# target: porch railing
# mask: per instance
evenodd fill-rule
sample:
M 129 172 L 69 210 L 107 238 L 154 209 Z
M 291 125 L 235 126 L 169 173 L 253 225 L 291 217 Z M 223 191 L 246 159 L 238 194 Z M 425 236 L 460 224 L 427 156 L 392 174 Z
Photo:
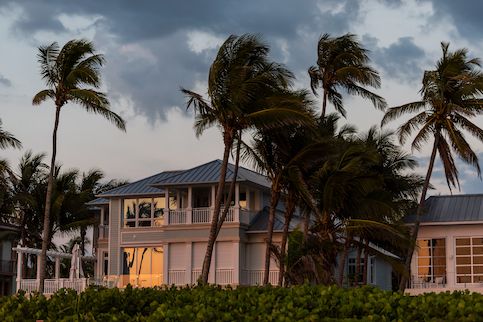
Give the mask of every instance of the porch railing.
M 75 290 L 77 292 L 82 292 L 87 288 L 88 284 L 88 279 L 86 278 L 73 279 L 73 280 L 67 278 L 63 278 L 59 279 L 44 279 L 44 294 L 52 294 L 63 288 L 67 288 Z M 30 293 L 38 290 L 39 283 L 37 279 L 24 279 L 20 281 L 20 290 L 24 290 L 25 292 Z
M 170 210 L 167 221 L 168 225 L 191 224 L 207 224 L 211 223 L 213 217 L 213 213 L 214 209 L 210 207 L 201 207 L 203 208 L 183 209 Z M 249 224 L 254 216 L 255 212 L 243 209 L 232 207 L 230 207 L 226 216 L 225 221 L 232 223 L 238 223 Z
M 264 270 L 242 270 L 242 278 L 241 280 L 242 284 L 249 285 L 263 285 Z M 270 270 L 269 273 L 269 283 L 273 285 L 277 285 L 278 283 L 279 274 L 279 270 Z

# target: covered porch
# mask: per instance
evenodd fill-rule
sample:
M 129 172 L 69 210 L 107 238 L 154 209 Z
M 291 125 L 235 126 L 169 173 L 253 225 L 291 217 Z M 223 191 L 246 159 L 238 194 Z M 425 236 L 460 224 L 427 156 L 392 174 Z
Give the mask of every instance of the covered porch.
M 16 288 L 17 292 L 22 290 L 28 293 L 38 291 L 39 283 L 39 276 L 40 256 L 41 250 L 32 248 L 18 246 L 11 249 L 17 253 L 17 267 Z M 67 259 L 72 260 L 73 255 L 72 254 L 53 251 L 47 251 L 47 255 L 49 258 L 53 258 L 55 264 L 54 273 L 54 278 L 45 279 L 44 284 L 44 294 L 52 294 L 63 288 L 71 288 L 78 292 L 81 292 L 85 290 L 89 284 L 89 279 L 84 277 L 75 278 L 71 277 L 61 277 L 61 259 Z M 23 268 L 26 263 L 23 258 L 25 254 L 37 255 L 36 275 L 35 279 L 23 277 Z M 91 256 L 80 256 L 81 261 L 95 261 L 95 257 Z

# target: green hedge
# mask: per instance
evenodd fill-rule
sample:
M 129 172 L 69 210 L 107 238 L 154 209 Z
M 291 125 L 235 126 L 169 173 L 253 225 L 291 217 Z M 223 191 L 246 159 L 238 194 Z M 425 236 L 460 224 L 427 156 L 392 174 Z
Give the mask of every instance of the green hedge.
M 318 287 L 306 285 L 288 288 L 256 287 L 242 287 L 234 289 L 223 289 L 216 287 L 199 287 L 179 289 L 173 288 L 160 289 L 154 288 L 141 289 L 128 287 L 124 290 L 112 289 L 91 288 L 79 295 L 70 290 L 61 290 L 49 299 L 41 295 L 36 295 L 29 298 L 22 294 L 0 299 L 0 321 L 33 321 L 38 319 L 50 321 L 233 321 L 415 321 L 476 321 L 483 320 L 483 295 L 465 292 L 430 294 L 412 297 L 368 287 L 354 289 L 343 289 L 336 287 Z

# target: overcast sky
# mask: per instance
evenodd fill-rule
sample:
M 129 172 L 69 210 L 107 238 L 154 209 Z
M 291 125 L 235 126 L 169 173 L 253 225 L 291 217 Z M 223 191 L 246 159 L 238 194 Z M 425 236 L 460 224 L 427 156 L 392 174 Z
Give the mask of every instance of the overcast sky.
M 74 105 L 64 107 L 61 117 L 58 160 L 67 168 L 77 168 L 83 171 L 99 167 L 111 178 L 137 179 L 165 170 L 188 168 L 222 156 L 221 136 L 215 128 L 197 139 L 192 129 L 193 116 L 187 112 L 184 98 L 178 89 L 182 86 L 205 94 L 208 68 L 220 44 L 229 34 L 258 33 L 270 44 L 272 58 L 285 64 L 297 75 L 297 88 L 308 88 L 307 68 L 316 62 L 316 45 L 321 34 L 328 33 L 337 36 L 347 32 L 355 33 L 369 50 L 374 65 L 382 75 L 382 87 L 378 92 L 393 106 L 417 100 L 423 71 L 432 68 L 440 55 L 440 41 L 450 41 L 452 49 L 467 47 L 472 56 L 483 57 L 483 21 L 479 15 L 483 10 L 483 1 L 361 1 L 353 0 L 297 1 L 283 0 L 251 1 L 144 1 L 86 0 L 80 1 L 0 0 L 0 115 L 5 129 L 15 134 L 25 146 L 22 151 L 7 150 L 1 152 L 14 166 L 25 149 L 49 153 L 51 149 L 51 135 L 54 113 L 51 102 L 37 107 L 31 105 L 32 96 L 43 87 L 36 58 L 38 46 L 56 41 L 62 44 L 73 38 L 85 38 L 93 41 L 99 51 L 105 54 L 108 63 L 103 70 L 104 88 L 112 101 L 112 109 L 127 120 L 127 133 L 123 133 L 100 117 L 88 114 Z M 345 98 L 347 121 L 363 131 L 380 122 L 383 114 L 366 101 Z M 474 171 L 459 162 L 463 193 L 482 193 L 483 185 Z M 439 164 L 432 182 L 438 189 L 431 194 L 447 193 Z M 427 165 L 428 148 L 418 155 L 421 174 Z M 472 140 L 475 149 L 483 160 L 483 145 Z M 388 128 L 396 128 L 402 121 L 395 121 Z M 477 123 L 483 126 L 480 118 Z

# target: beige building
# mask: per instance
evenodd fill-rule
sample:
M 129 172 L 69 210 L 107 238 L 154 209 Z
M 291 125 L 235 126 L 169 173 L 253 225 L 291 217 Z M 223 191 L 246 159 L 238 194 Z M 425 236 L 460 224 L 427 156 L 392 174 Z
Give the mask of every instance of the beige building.
M 166 284 L 184 285 L 196 283 L 200 274 L 205 253 L 214 206 L 216 188 L 221 165 L 221 160 L 216 160 L 185 171 L 167 171 L 100 194 L 90 205 L 97 208 L 100 213 L 100 225 L 95 230 L 96 277 L 116 286 L 123 287 L 129 283 L 135 286 L 152 286 Z M 240 166 L 235 187 L 234 202 L 230 203 L 226 219 L 214 247 L 209 282 L 224 285 L 249 285 L 262 284 L 265 250 L 264 238 L 266 233 L 270 192 L 270 184 L 266 177 Z M 275 219 L 275 244 L 281 240 L 282 221 L 281 213 Z M 278 268 L 276 262 L 272 259 L 270 275 L 270 282 L 275 285 L 278 280 Z M 229 165 L 226 180 L 231 183 L 233 176 L 233 165 Z
M 483 293 L 483 195 L 454 195 L 452 196 L 436 196 L 428 198 L 426 202 L 427 211 L 422 218 L 417 240 L 417 248 L 414 253 L 411 266 L 411 280 L 407 292 L 411 294 L 418 294 L 426 292 L 454 290 L 469 290 Z M 410 219 L 414 221 L 414 217 Z

